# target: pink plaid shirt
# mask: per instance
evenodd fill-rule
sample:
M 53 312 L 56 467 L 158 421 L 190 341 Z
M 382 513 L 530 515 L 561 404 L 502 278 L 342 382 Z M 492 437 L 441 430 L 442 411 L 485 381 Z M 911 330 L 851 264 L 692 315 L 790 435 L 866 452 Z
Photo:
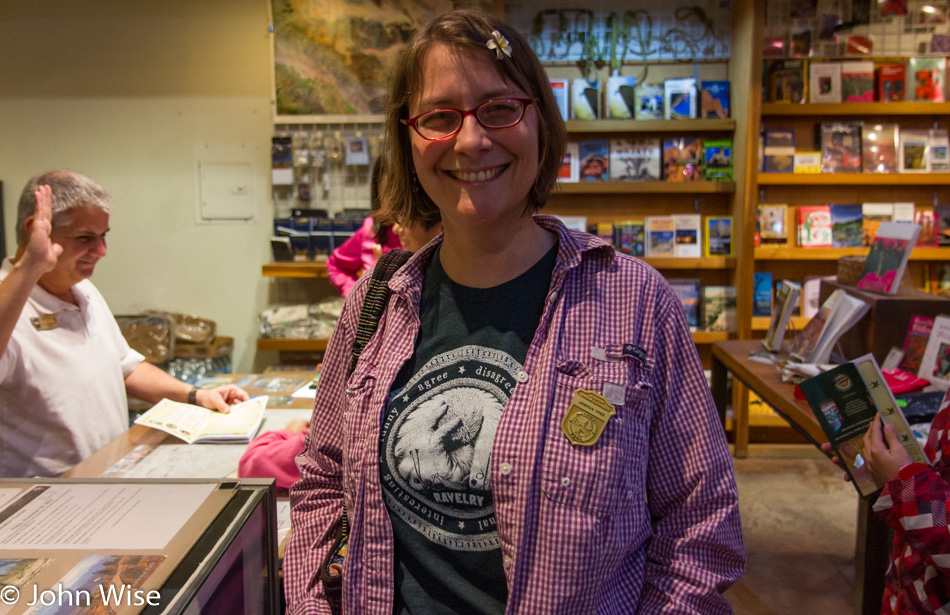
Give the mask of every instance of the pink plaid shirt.
M 919 462 L 906 465 L 885 487 L 874 506 L 874 512 L 895 529 L 891 560 L 885 578 L 885 590 L 882 602 L 882 613 L 888 615 L 894 614 L 921 615 L 933 613 L 950 613 L 950 510 L 950 485 L 946 480 L 950 475 L 950 434 L 947 427 L 950 422 L 950 405 L 946 400 L 933 421 L 925 452 L 933 463 L 933 469 Z
M 559 236 L 558 255 L 542 319 L 497 430 L 492 452 L 491 481 L 498 530 L 509 591 L 507 613 L 731 613 L 721 593 L 741 576 L 745 561 L 731 458 L 680 303 L 664 279 L 644 262 L 620 254 L 595 236 L 566 230 L 554 217 L 536 215 L 535 222 Z M 392 530 L 380 486 L 378 454 L 381 411 L 398 370 L 411 354 L 419 327 L 418 306 L 425 265 L 435 246 L 418 252 L 391 280 L 392 295 L 378 331 L 363 352 L 354 373 L 347 379 L 349 352 L 366 286 L 361 280 L 348 301 L 326 353 L 306 450 L 297 458 L 302 478 L 291 490 L 293 530 L 284 561 L 286 595 L 290 613 L 328 613 L 318 573 L 344 498 L 352 528 L 344 575 L 344 602 L 347 613 L 392 615 L 394 571 Z M 560 424 L 577 389 L 596 390 L 614 403 L 616 410 L 594 447 L 571 446 Z

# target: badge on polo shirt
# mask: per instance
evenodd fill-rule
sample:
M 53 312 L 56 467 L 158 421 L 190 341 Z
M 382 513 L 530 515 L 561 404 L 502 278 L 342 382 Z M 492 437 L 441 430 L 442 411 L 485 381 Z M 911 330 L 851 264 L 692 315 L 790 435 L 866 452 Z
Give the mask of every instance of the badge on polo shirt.
M 38 317 L 30 318 L 31 323 L 37 331 L 43 331 L 56 329 L 59 325 L 55 314 L 43 314 Z
M 578 388 L 575 393 L 568 411 L 562 420 L 562 431 L 570 442 L 574 445 L 583 446 L 592 446 L 598 442 L 608 421 L 616 412 L 616 408 L 601 395 L 593 391 Z

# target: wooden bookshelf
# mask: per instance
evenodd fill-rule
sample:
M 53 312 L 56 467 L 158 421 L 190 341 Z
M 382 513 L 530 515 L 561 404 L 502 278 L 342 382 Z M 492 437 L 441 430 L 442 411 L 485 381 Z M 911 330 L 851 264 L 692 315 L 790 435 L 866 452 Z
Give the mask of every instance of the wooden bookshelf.
M 895 173 L 881 174 L 859 173 L 850 174 L 846 173 L 803 174 L 787 173 L 758 173 L 757 180 L 758 185 L 822 186 L 843 185 L 878 186 L 898 186 L 902 185 L 911 186 L 950 185 L 950 173 Z
M 323 339 L 292 339 L 270 338 L 258 338 L 257 350 L 277 351 L 308 352 L 325 351 L 329 340 Z
M 770 317 L 753 317 L 752 320 L 751 327 L 753 331 L 767 331 L 770 323 Z M 792 316 L 789 321 L 789 330 L 801 330 L 810 319 L 810 318 L 799 316 Z
M 950 114 L 950 103 L 918 102 L 868 102 L 864 103 L 829 103 L 819 104 L 815 103 L 801 104 L 777 103 L 763 103 L 761 107 L 761 116 L 893 116 L 898 115 L 913 116 L 945 115 Z
M 870 248 L 806 248 L 781 246 L 783 247 L 767 247 L 761 246 L 754 249 L 754 259 L 759 260 L 798 260 L 802 261 L 825 260 L 837 260 L 843 256 L 856 255 L 867 255 Z M 943 261 L 950 260 L 950 247 L 937 248 L 919 247 L 911 251 L 910 261 Z
M 705 258 L 643 258 L 643 260 L 652 266 L 657 269 L 734 269 L 736 265 L 736 259 L 725 257 L 707 257 Z
M 656 132 L 684 133 L 697 132 L 734 132 L 737 122 L 733 119 L 704 119 L 670 120 L 657 119 L 653 120 L 601 119 L 599 120 L 570 120 L 564 123 L 568 132 L 589 134 L 602 133 L 633 133 Z
M 559 182 L 555 187 L 553 192 L 569 195 L 578 194 L 594 195 L 601 194 L 661 194 L 666 193 L 689 194 L 727 194 L 736 192 L 736 184 L 732 182 L 705 181 L 683 182 L 651 181 L 644 182 L 598 181 L 596 182 Z
M 275 262 L 262 265 L 262 276 L 267 277 L 290 278 L 327 278 L 326 262 Z

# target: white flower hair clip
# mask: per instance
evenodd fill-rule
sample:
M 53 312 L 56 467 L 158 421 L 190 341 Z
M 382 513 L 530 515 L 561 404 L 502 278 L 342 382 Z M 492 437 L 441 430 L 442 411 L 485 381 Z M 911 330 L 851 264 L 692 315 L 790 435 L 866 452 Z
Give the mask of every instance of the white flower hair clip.
M 495 50 L 498 59 L 503 60 L 505 54 L 510 58 L 512 54 L 511 47 L 508 40 L 498 30 L 492 30 L 492 38 L 487 41 L 486 46 L 491 50 Z

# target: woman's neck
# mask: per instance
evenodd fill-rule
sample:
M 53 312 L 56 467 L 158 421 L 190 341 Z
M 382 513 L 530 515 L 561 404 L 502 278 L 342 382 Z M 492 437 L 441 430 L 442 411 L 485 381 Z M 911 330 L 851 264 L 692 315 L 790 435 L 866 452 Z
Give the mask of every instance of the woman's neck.
M 557 236 L 534 223 L 532 218 L 529 224 L 520 225 L 507 233 L 496 233 L 489 229 L 444 229 L 445 234 L 440 254 L 440 261 L 445 274 L 456 283 L 473 288 L 490 288 L 512 280 L 529 269 L 555 245 Z

